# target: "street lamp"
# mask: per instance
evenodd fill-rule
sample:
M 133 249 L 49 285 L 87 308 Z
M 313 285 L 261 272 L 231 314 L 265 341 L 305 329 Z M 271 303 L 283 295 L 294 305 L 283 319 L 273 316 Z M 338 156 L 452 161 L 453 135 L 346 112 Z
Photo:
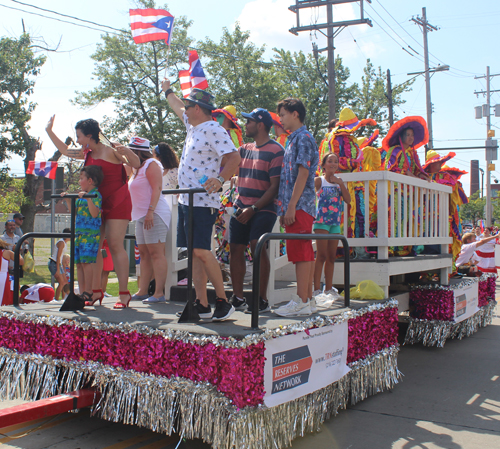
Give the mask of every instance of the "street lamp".
M 439 66 L 425 70 L 422 72 L 416 72 L 406 74 L 408 75 L 417 75 L 424 74 L 425 78 L 426 88 L 426 100 L 427 118 L 427 122 L 429 134 L 428 150 L 433 148 L 433 142 L 432 119 L 432 107 L 430 89 L 430 78 L 429 73 L 445 71 L 449 71 L 449 65 L 439 65 Z
M 484 195 L 484 171 L 481 167 L 478 168 L 481 173 L 481 199 Z

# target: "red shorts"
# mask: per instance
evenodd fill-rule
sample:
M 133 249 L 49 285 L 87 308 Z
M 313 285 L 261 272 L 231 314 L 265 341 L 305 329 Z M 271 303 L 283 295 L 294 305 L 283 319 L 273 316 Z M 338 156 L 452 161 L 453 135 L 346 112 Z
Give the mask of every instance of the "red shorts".
M 286 240 L 286 245 L 288 260 L 293 263 L 315 261 L 313 246 L 312 245 L 312 240 Z M 286 233 L 301 234 L 312 234 L 312 229 L 314 218 L 303 210 L 297 210 L 294 223 L 289 226 L 285 226 Z

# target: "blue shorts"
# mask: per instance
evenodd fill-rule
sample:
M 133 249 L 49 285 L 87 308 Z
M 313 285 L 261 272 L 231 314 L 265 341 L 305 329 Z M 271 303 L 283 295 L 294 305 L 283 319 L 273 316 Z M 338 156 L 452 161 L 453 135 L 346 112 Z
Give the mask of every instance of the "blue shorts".
M 313 227 L 313 230 L 323 230 L 327 231 L 330 234 L 340 234 L 341 229 L 340 225 L 329 225 L 327 224 L 315 223 Z
M 53 275 L 55 275 L 57 270 L 57 265 L 55 261 L 51 259 L 49 259 L 48 266 L 49 272 Z M 59 272 L 60 274 L 64 274 L 64 268 L 61 262 Z
M 78 234 L 78 232 L 75 236 L 75 264 L 80 264 L 95 263 L 98 251 L 100 240 L 100 234 Z
M 212 243 L 213 227 L 218 213 L 218 209 L 207 207 L 193 207 L 193 248 L 211 250 Z M 177 242 L 177 247 L 188 247 L 188 227 L 189 207 L 186 205 L 178 204 Z
M 229 227 L 230 233 L 229 240 L 230 244 L 241 244 L 246 246 L 250 242 L 254 240 L 258 240 L 263 234 L 272 232 L 277 217 L 275 213 L 267 211 L 259 211 L 245 224 L 240 223 L 235 217 L 231 217 Z

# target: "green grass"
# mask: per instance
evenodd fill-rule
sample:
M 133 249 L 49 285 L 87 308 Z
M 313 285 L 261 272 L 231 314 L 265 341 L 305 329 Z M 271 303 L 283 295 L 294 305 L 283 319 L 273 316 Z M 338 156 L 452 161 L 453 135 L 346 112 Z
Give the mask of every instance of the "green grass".
M 119 284 L 117 283 L 109 283 L 108 282 L 106 291 L 111 295 L 114 297 L 118 297 L 119 289 Z M 131 294 L 133 294 L 137 292 L 138 288 L 137 281 L 133 280 L 135 281 L 130 281 L 128 284 L 128 288 Z

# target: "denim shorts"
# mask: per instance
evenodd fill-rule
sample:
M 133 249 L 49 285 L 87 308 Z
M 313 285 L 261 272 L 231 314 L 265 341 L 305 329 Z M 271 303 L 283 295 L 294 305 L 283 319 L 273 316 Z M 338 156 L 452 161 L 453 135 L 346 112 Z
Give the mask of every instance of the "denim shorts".
M 237 244 L 248 245 L 248 243 L 254 240 L 258 240 L 263 234 L 272 232 L 277 217 L 275 213 L 267 211 L 259 211 L 245 224 L 240 223 L 235 217 L 231 217 L 229 227 L 230 231 L 229 242 L 233 244 Z
M 49 273 L 50 271 L 51 275 L 55 275 L 56 274 L 57 266 L 56 262 L 51 259 L 49 259 L 48 265 Z M 59 272 L 60 274 L 64 274 L 64 269 L 61 263 Z
M 213 228 L 219 209 L 206 207 L 193 207 L 193 248 L 211 250 Z M 188 223 L 189 207 L 186 205 L 178 204 L 178 211 L 177 236 L 177 247 L 188 247 Z

